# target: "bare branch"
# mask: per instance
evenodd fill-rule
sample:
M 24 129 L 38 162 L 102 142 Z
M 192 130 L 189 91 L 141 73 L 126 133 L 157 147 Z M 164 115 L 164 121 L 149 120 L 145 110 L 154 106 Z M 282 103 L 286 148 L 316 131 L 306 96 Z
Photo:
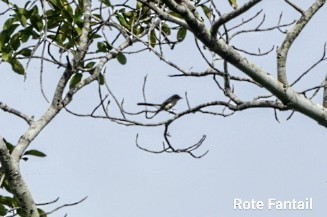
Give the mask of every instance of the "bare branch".
M 218 30 L 220 26 L 229 21 L 242 14 L 248 10 L 261 1 L 262 0 L 252 0 L 235 10 L 230 13 L 223 15 L 216 21 L 213 23 L 211 29 L 211 33 L 212 37 L 217 37 Z
M 12 108 L 5 104 L 1 102 L 0 103 L 0 109 L 1 109 L 6 112 L 10 113 L 19 117 L 26 121 L 30 126 L 34 121 L 34 117 L 33 116 L 31 117 L 13 108 Z
M 260 48 L 259 50 L 258 48 L 258 53 L 251 52 L 244 50 L 241 49 L 234 46 L 231 46 L 236 50 L 252 56 L 263 56 L 267 55 L 273 51 L 275 47 L 273 45 L 271 49 L 264 52 L 261 52 Z
M 323 103 L 322 103 L 324 108 L 327 108 L 327 74 L 324 81 L 324 85 L 323 98 Z
M 280 20 L 277 25 L 264 28 L 261 28 L 261 25 L 262 27 L 264 20 L 265 22 L 265 17 L 263 17 L 263 19 L 255 28 L 246 30 L 242 30 L 238 31 L 232 35 L 231 34 L 230 40 L 242 34 L 254 32 L 264 32 L 271 31 L 277 29 L 281 29 L 283 27 L 287 27 L 292 25 L 297 21 L 293 21 L 289 23 L 282 24 L 281 25 Z
M 170 141 L 168 137 L 170 137 L 169 133 L 168 132 L 168 128 L 171 123 L 172 122 L 165 124 L 164 136 L 165 142 L 163 142 L 163 146 L 162 150 L 156 151 L 148 149 L 143 147 L 139 144 L 138 139 L 139 135 L 137 133 L 135 142 L 137 147 L 142 150 L 153 154 L 170 153 L 185 153 L 190 155 L 195 158 L 201 158 L 207 154 L 208 152 L 208 150 L 204 153 L 200 155 L 197 155 L 193 153 L 193 151 L 197 150 L 203 143 L 206 137 L 205 135 L 196 143 L 186 148 L 181 149 L 177 149 L 172 146 Z
M 286 71 L 286 63 L 289 49 L 300 33 L 308 23 L 314 15 L 324 4 L 326 0 L 316 0 L 316 1 L 301 17 L 291 30 L 287 33 L 285 38 L 280 48 L 278 49 L 277 54 L 277 65 L 278 81 L 285 85 L 288 85 L 288 83 Z
M 322 62 L 326 60 L 327 60 L 326 53 L 326 44 L 325 42 L 324 47 L 323 53 L 321 58 L 311 66 L 305 71 L 293 82 L 292 83 L 290 86 L 292 86 L 296 84 L 298 82 L 307 74 L 311 71 Z
M 290 1 L 289 0 L 285 0 L 286 4 L 287 3 L 297 11 L 303 15 L 304 16 L 305 15 L 305 11 L 304 11 L 299 7 Z
M 58 197 L 52 201 L 43 203 L 37 203 L 36 205 L 38 206 L 42 206 L 51 204 L 56 203 L 59 199 L 59 197 Z
M 58 207 L 49 212 L 48 212 L 44 215 L 48 215 L 53 213 L 65 207 L 74 206 L 81 203 L 85 200 L 86 200 L 88 196 L 85 197 L 78 201 L 77 202 L 65 204 Z M 42 216 L 41 214 L 40 216 Z
M 251 62 L 246 58 L 241 55 L 222 40 L 221 39 L 213 38 L 203 22 L 199 22 L 192 12 L 187 8 L 177 4 L 172 0 L 164 0 L 168 7 L 175 12 L 181 14 L 190 27 L 194 35 L 201 40 L 203 44 L 225 60 L 227 61 L 259 83 L 273 94 L 290 109 L 294 109 L 310 117 L 315 120 L 320 124 L 327 127 L 327 120 L 323 117 L 327 117 L 327 111 L 320 105 L 312 101 L 297 93 L 291 88 L 276 80 L 268 73 L 261 68 Z M 313 7 L 313 10 L 308 9 L 308 15 L 304 18 L 311 18 L 314 12 L 315 12 L 324 4 L 326 0 L 317 0 Z M 304 23 L 303 18 L 297 23 Z

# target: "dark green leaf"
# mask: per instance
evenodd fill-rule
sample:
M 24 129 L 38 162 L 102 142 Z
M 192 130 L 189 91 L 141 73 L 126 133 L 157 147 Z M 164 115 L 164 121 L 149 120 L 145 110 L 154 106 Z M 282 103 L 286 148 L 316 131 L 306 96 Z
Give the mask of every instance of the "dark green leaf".
M 39 215 L 43 217 L 47 217 L 47 213 L 43 210 L 39 208 L 37 208 L 38 210 Z
M 15 18 L 11 18 L 7 19 L 3 26 L 3 30 L 7 30 L 13 23 L 17 21 Z
M 11 207 L 16 203 L 18 202 L 13 198 L 8 196 L 0 196 L 0 204 L 3 204 L 9 207 Z
M 76 23 L 81 22 L 79 23 L 83 23 L 83 18 L 82 20 L 83 15 L 83 11 L 76 10 L 78 9 L 78 7 L 75 11 L 74 18 L 74 22 Z
M 17 53 L 20 54 L 26 57 L 30 57 L 32 52 L 32 50 L 27 48 L 25 48 L 21 50 Z
M 15 30 L 17 26 L 19 26 L 18 24 L 14 24 L 10 27 L 9 27 L 5 30 L 1 31 L 0 36 L 0 48 L 1 48 L 7 43 L 8 43 L 10 39 L 12 34 Z
M 39 157 L 46 157 L 46 153 L 45 155 L 43 152 L 33 149 L 31 150 L 29 150 L 24 153 L 24 156 L 29 155 Z
M 187 33 L 187 29 L 184 27 L 180 27 L 177 33 L 177 40 L 179 41 L 183 41 L 185 38 Z
M 25 29 L 20 31 L 21 35 L 20 39 L 21 39 L 22 42 L 27 42 L 30 37 L 33 37 L 33 27 L 31 26 L 26 28 Z
M 170 35 L 171 33 L 170 27 L 165 23 L 162 25 L 162 30 L 165 34 L 166 35 Z
M 60 17 L 52 17 L 48 19 L 48 21 L 47 25 L 48 29 L 50 29 L 57 28 L 62 21 L 64 19 Z
M 0 203 L 0 216 L 5 216 L 7 214 L 7 210 L 4 205 Z
M 96 52 L 107 52 L 108 51 L 107 48 L 106 44 L 103 42 L 98 42 L 97 44 L 97 48 L 98 48 Z
M 66 10 L 64 9 L 60 12 L 62 12 L 63 17 L 67 19 L 68 22 L 72 23 L 73 21 L 73 16 L 71 12 L 70 14 L 70 10 Z
M 125 65 L 127 62 L 127 60 L 124 54 L 120 52 L 120 53 L 117 54 L 117 59 L 120 64 Z
M 70 81 L 69 88 L 71 89 L 73 88 L 81 81 L 82 77 L 82 73 L 75 73 L 72 77 Z
M 39 32 L 43 30 L 43 22 L 41 16 L 40 16 L 37 14 L 33 14 L 30 18 L 32 26 L 38 31 L 39 31 Z
M 109 7 L 112 6 L 109 0 L 101 0 L 101 2 L 105 4 L 105 5 Z
M 25 70 L 22 64 L 16 59 L 11 59 L 11 61 L 9 63 L 11 64 L 13 71 L 21 75 L 24 75 L 25 74 Z
M 105 81 L 104 77 L 102 73 L 100 73 L 99 76 L 98 80 L 100 85 L 102 85 L 106 82 Z
M 10 154 L 13 150 L 14 149 L 14 145 L 13 145 L 9 142 L 4 139 L 3 139 L 5 143 L 7 148 L 9 151 Z
M 94 67 L 92 66 L 94 66 L 96 62 L 88 62 L 85 67 L 86 69 L 90 69 Z
M 157 38 L 156 39 L 155 31 L 154 30 L 150 32 L 150 45 L 153 49 L 155 47 Z
M 23 8 L 20 8 L 16 5 L 14 5 L 14 9 L 16 13 L 16 15 L 21 24 L 21 25 L 25 27 L 27 23 L 27 17 L 26 19 L 27 11 L 27 10 Z
M 59 17 L 60 15 L 59 11 L 58 11 L 51 9 L 49 10 L 47 10 L 46 13 L 45 13 L 48 19 L 51 17 Z
M 56 10 L 60 11 L 62 8 L 63 7 L 61 3 L 61 0 L 49 0 L 48 2 L 50 6 Z
M 92 37 L 89 39 L 93 39 L 102 38 L 102 36 L 98 34 L 92 34 Z
M 20 46 L 21 42 L 20 41 L 20 34 L 19 32 L 15 34 L 14 34 L 11 38 L 9 43 L 13 50 L 17 50 Z

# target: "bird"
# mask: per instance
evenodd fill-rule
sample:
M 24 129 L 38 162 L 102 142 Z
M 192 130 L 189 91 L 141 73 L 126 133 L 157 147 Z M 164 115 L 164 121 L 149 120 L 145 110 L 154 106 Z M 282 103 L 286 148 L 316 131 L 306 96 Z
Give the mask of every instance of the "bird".
M 155 106 L 159 107 L 157 111 L 154 113 L 153 117 L 159 113 L 159 112 L 163 111 L 167 111 L 174 107 L 181 98 L 182 100 L 182 97 L 177 94 L 174 94 L 163 102 L 164 103 L 159 104 L 147 103 L 137 103 L 137 105 Z

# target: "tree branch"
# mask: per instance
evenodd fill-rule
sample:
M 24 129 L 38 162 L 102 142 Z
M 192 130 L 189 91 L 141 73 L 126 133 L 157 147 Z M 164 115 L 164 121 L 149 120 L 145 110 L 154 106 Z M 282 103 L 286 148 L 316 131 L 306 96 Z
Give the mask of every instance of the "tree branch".
M 288 53 L 289 50 L 292 45 L 298 36 L 311 19 L 318 10 L 325 4 L 326 0 L 316 0 L 316 1 L 301 17 L 291 30 L 287 33 L 285 38 L 280 48 L 278 49 L 277 54 L 277 65 L 278 81 L 285 85 L 288 85 L 288 83 L 286 71 L 286 64 Z
M 217 37 L 218 30 L 220 26 L 233 19 L 241 14 L 242 14 L 251 8 L 262 0 L 252 0 L 248 2 L 241 7 L 227 14 L 222 15 L 218 20 L 213 23 L 211 29 L 211 33 L 213 37 Z
M 190 10 L 186 7 L 177 4 L 172 0 L 164 0 L 168 7 L 175 12 L 181 14 L 189 25 L 194 35 L 207 47 L 240 70 L 249 76 L 272 93 L 290 108 L 294 109 L 310 117 L 315 120 L 320 124 L 327 127 L 327 119 L 325 119 L 327 112 L 322 106 L 307 99 L 304 96 L 297 93 L 291 88 L 274 79 L 271 75 L 258 66 L 252 63 L 246 58 L 242 56 L 236 51 L 225 43 L 222 39 L 217 39 L 216 37 L 212 37 L 211 33 L 207 30 L 205 25 L 203 22 L 199 22 Z M 314 5 L 308 14 L 312 15 L 320 7 L 324 4 L 326 0 L 318 0 Z
M 287 3 L 297 11 L 303 15 L 305 15 L 305 12 L 299 7 L 290 1 L 289 0 L 285 0 L 286 4 Z
M 323 107 L 326 108 L 327 108 L 327 74 L 324 81 L 324 85 L 323 98 Z
M 23 119 L 30 125 L 34 122 L 33 117 L 31 117 L 13 108 L 12 108 L 5 104 L 1 102 L 0 103 L 0 109 L 1 109 L 6 112 L 10 113 L 19 117 Z
M 3 169 L 10 184 L 10 188 L 13 193 L 17 199 L 19 206 L 19 211 L 21 211 L 23 215 L 21 216 L 32 217 L 38 217 L 39 215 L 34 201 L 31 193 L 21 175 L 19 168 L 19 164 L 10 154 L 2 137 L 0 135 L 0 158 L 1 166 Z

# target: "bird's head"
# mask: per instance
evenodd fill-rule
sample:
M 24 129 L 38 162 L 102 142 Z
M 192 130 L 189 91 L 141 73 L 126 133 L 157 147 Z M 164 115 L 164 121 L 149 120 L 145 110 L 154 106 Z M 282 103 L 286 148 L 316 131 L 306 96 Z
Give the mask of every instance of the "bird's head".
M 173 98 L 177 100 L 179 100 L 183 98 L 177 94 L 175 94 L 171 97 Z

